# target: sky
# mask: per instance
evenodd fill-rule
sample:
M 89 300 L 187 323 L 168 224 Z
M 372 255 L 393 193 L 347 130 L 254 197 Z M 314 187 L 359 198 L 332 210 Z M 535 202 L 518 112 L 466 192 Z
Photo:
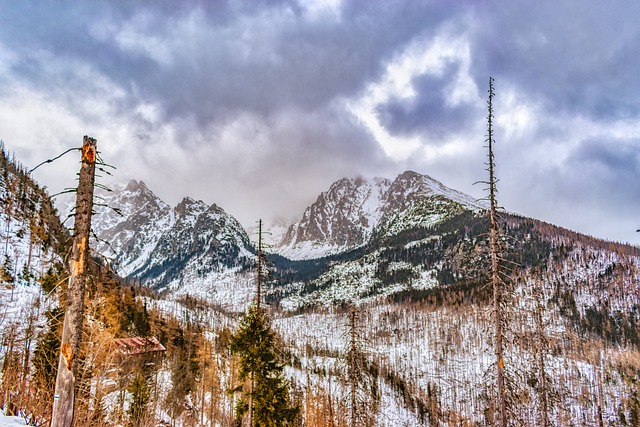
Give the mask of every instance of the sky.
M 139 179 L 166 202 L 175 206 L 186 195 L 223 208 L 249 227 L 259 219 L 300 218 L 305 208 L 340 177 L 394 177 L 408 169 L 420 172 L 479 199 L 485 196 L 482 186 L 473 184 L 486 179 L 487 93 L 490 75 L 495 79 L 494 118 L 495 158 L 500 204 L 507 210 L 606 239 L 640 244 L 640 209 L 640 1 L 603 2 L 590 0 L 526 1 L 278 0 L 0 1 L 0 140 L 28 168 L 81 144 L 84 134 L 97 138 L 102 159 L 118 169 L 99 180 L 104 184 Z M 74 152 L 32 173 L 52 194 L 74 185 L 79 160 Z

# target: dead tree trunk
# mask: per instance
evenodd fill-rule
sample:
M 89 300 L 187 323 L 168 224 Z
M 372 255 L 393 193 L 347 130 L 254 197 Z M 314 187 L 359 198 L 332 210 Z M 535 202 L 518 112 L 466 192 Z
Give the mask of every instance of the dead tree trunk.
M 349 333 L 350 337 L 349 362 L 349 374 L 351 409 L 350 417 L 351 421 L 350 426 L 353 427 L 357 426 L 357 395 L 359 372 L 359 367 L 357 357 L 356 326 L 356 311 L 355 306 L 352 306 L 349 315 Z
M 501 427 L 507 427 L 507 415 L 505 381 L 505 372 L 503 342 L 504 333 L 503 328 L 502 303 L 502 285 L 500 277 L 500 259 L 501 255 L 499 237 L 497 213 L 495 166 L 493 148 L 493 130 L 492 123 L 493 117 L 492 102 L 494 94 L 493 83 L 493 78 L 490 78 L 489 85 L 488 116 L 488 151 L 489 188 L 490 208 L 490 245 L 491 267 L 491 281 L 493 292 L 494 334 L 494 346 L 496 365 L 496 380 L 497 390 L 495 406 L 496 415 L 494 415 L 495 424 Z
M 549 427 L 551 423 L 549 416 L 550 397 L 551 393 L 545 358 L 549 352 L 549 342 L 545 332 L 545 326 L 543 317 L 544 305 L 544 292 L 542 288 L 543 284 L 542 280 L 533 283 L 534 311 L 534 317 L 537 338 L 533 344 L 534 356 L 536 362 L 536 366 L 538 381 L 537 388 L 539 399 L 539 423 L 540 427 Z
M 261 288 L 263 271 L 262 260 L 263 256 L 262 239 L 262 221 L 260 218 L 258 225 L 258 248 L 257 271 L 256 294 L 256 307 L 260 310 L 261 300 Z
M 597 369 L 596 377 L 597 383 L 597 392 L 596 415 L 597 427 L 603 427 L 604 423 L 603 408 L 605 403 L 604 400 L 603 382 L 604 380 L 604 369 L 603 350 L 601 347 L 598 354 L 598 367 L 596 367 L 594 363 L 594 369 Z
M 73 251 L 69 265 L 71 274 L 69 281 L 67 301 L 63 326 L 59 363 L 54 396 L 51 427 L 68 427 L 72 425 L 74 414 L 75 386 L 78 369 L 78 356 L 80 348 L 82 333 L 85 285 L 87 277 L 85 272 L 87 259 L 89 255 L 89 237 L 93 204 L 93 194 L 95 174 L 96 150 L 96 140 L 85 135 L 83 142 L 82 151 L 82 161 L 77 192 L 75 216 Z

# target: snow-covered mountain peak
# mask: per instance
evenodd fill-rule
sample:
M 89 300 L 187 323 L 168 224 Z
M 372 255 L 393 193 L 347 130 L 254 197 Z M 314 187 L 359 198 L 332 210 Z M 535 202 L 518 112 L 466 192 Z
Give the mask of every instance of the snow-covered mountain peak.
M 404 210 L 412 203 L 420 199 L 431 196 L 442 196 L 454 202 L 461 204 L 464 208 L 475 211 L 482 208 L 482 207 L 474 198 L 456 190 L 451 189 L 440 182 L 427 175 L 422 175 L 413 171 L 405 171 L 396 178 L 391 184 L 386 194 L 387 198 L 384 202 L 388 205 L 387 209 L 391 209 L 397 212 Z
M 313 258 L 343 251 L 363 245 L 371 236 L 375 228 L 387 228 L 389 232 L 397 233 L 404 227 L 427 226 L 450 212 L 466 209 L 475 211 L 481 208 L 472 197 L 451 189 L 431 177 L 412 171 L 405 171 L 393 180 L 377 177 L 370 179 L 361 176 L 354 178 L 343 178 L 333 183 L 328 190 L 320 194 L 315 202 L 305 210 L 300 221 L 289 226 L 274 249 L 279 253 L 290 258 L 299 259 Z M 412 214 L 404 218 L 406 212 L 417 212 L 427 213 L 428 223 L 417 223 Z M 432 210 L 426 205 L 438 204 L 438 209 Z M 449 211 L 442 204 L 451 204 Z
M 134 192 L 148 192 L 150 191 L 146 185 L 142 180 L 138 181 L 134 179 L 133 179 L 128 182 L 128 183 L 124 189 L 125 191 Z
M 172 208 L 159 198 L 141 181 L 132 180 L 125 186 L 114 186 L 114 191 L 103 197 L 106 205 L 121 212 L 122 216 L 116 214 L 112 209 L 102 208 L 93 225 L 94 230 L 100 239 L 110 242 L 109 246 L 102 244 L 97 249 L 115 260 L 120 274 L 147 282 L 150 286 L 165 287 L 178 291 L 186 285 L 185 278 L 197 271 L 196 277 L 189 280 L 199 280 L 200 285 L 207 286 L 215 282 L 212 274 L 219 274 L 229 268 L 234 268 L 247 262 L 252 255 L 247 249 L 250 241 L 238 221 L 215 204 L 210 206 L 200 200 L 186 197 Z
M 197 199 L 197 201 L 192 198 L 187 196 L 188 197 L 184 197 L 182 201 L 178 203 L 174 209 L 178 218 L 191 217 L 196 217 L 209 209 L 209 206 L 202 201 Z

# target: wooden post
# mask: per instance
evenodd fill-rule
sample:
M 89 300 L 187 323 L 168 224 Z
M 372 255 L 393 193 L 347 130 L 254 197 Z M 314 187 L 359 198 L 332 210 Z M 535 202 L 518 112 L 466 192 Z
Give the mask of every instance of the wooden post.
M 74 229 L 73 253 L 69 264 L 71 274 L 69 280 L 67 302 L 63 326 L 59 363 L 54 396 L 51 427 L 71 427 L 74 417 L 75 383 L 78 370 L 78 357 L 82 335 L 84 300 L 85 287 L 87 278 L 85 272 L 87 259 L 89 255 L 89 236 L 91 225 L 91 217 L 93 206 L 93 195 L 95 175 L 96 149 L 97 141 L 84 135 L 82 150 L 82 159 L 77 192 Z

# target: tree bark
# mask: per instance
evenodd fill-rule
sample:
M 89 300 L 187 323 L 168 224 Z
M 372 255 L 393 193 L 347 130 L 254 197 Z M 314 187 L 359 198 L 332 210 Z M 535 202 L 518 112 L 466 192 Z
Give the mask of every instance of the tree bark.
M 350 394 L 351 404 L 351 422 L 350 426 L 353 427 L 357 426 L 357 399 L 356 395 L 357 391 L 357 380 L 358 376 L 356 354 L 356 330 L 355 332 L 356 324 L 356 314 L 355 307 L 352 305 L 349 315 L 349 333 L 350 337 L 349 366 L 350 388 L 351 396 Z
M 69 281 L 66 311 L 64 319 L 59 362 L 54 398 L 51 427 L 71 427 L 74 418 L 75 386 L 78 369 L 78 358 L 82 334 L 85 286 L 87 277 L 85 272 L 87 259 L 89 255 L 89 237 L 93 204 L 93 195 L 95 175 L 96 147 L 97 143 L 95 139 L 84 136 L 82 151 L 82 160 L 77 191 L 74 230 L 74 238 L 72 255 L 69 265 L 71 274 Z

